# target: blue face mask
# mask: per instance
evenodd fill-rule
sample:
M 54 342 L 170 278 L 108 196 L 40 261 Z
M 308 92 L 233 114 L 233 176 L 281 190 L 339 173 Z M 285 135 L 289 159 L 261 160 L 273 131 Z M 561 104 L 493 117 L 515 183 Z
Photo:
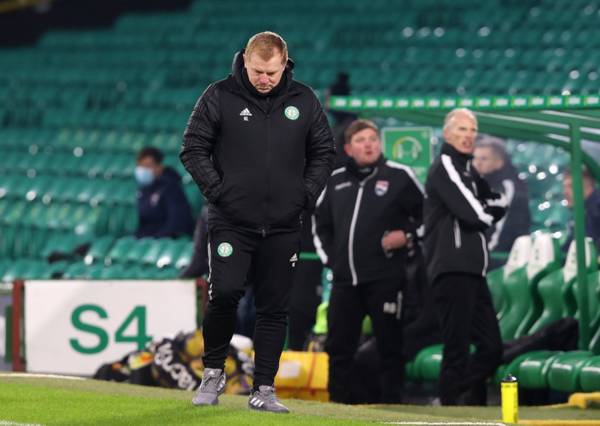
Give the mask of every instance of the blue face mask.
M 137 182 L 140 186 L 147 186 L 153 183 L 155 178 L 154 174 L 152 170 L 146 167 L 140 166 L 136 166 L 135 171 L 135 178 Z

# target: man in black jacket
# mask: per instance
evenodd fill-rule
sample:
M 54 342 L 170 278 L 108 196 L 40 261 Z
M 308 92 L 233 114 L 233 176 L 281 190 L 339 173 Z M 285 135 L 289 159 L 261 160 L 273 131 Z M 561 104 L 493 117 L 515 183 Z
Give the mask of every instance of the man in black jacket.
M 159 149 L 152 147 L 147 147 L 140 150 L 137 157 L 137 164 L 135 170 L 135 178 L 138 184 L 137 198 L 138 218 L 138 226 L 135 234 L 136 238 L 174 238 L 182 236 L 191 236 L 193 231 L 193 220 L 191 208 L 183 189 L 180 176 L 174 169 L 163 164 L 164 154 Z
M 472 155 L 478 130 L 476 116 L 468 109 L 456 109 L 447 114 L 444 125 L 444 143 L 440 155 L 430 167 L 426 184 L 426 200 L 424 206 L 425 234 L 425 246 L 429 278 L 432 282 L 433 295 L 441 325 L 444 345 L 443 358 L 440 376 L 440 400 L 443 405 L 455 405 L 461 402 L 477 405 L 486 405 L 486 378 L 495 371 L 502 354 L 502 344 L 499 329 L 486 280 L 486 273 L 489 262 L 485 231 L 503 216 L 506 205 L 505 197 L 492 192 L 488 184 L 479 175 L 472 165 Z M 470 358 L 469 351 L 470 342 L 475 344 L 476 352 Z M 469 391 L 466 401 L 460 401 L 461 393 Z
M 294 80 L 292 74 L 293 62 L 288 59 L 286 43 L 278 34 L 263 31 L 249 40 L 245 50 L 235 56 L 232 73 L 229 77 L 210 85 L 199 99 L 190 118 L 184 137 L 181 160 L 209 202 L 209 234 L 210 298 L 203 326 L 205 349 L 203 382 L 194 400 L 195 405 L 215 405 L 225 382 L 223 367 L 234 326 L 236 308 L 246 281 L 254 284 L 256 310 L 254 387 L 248 402 L 249 408 L 277 412 L 289 412 L 275 397 L 273 385 L 286 332 L 290 288 L 299 253 L 302 209 L 312 209 L 331 172 L 335 153 L 333 138 L 325 115 L 318 100 L 310 88 Z
M 531 220 L 529 208 L 529 198 L 526 182 L 519 178 L 517 171 L 511 162 L 506 150 L 504 142 L 500 139 L 488 136 L 483 136 L 476 141 L 473 164 L 479 173 L 488 183 L 493 191 L 503 194 L 508 202 L 506 215 L 493 226 L 486 231 L 489 250 L 493 252 L 509 253 L 516 238 L 520 236 L 529 234 Z M 500 260 L 490 259 L 490 270 L 505 263 Z
M 397 404 L 401 399 L 404 364 L 402 358 L 401 319 L 403 290 L 406 272 L 404 265 L 406 254 L 412 247 L 416 233 L 422 221 L 423 192 L 411 168 L 385 159 L 381 154 L 381 144 L 376 124 L 366 120 L 356 120 L 346 130 L 344 148 L 349 157 L 346 166 L 335 170 L 317 204 L 314 219 L 315 246 L 323 262 L 332 268 L 334 280 L 328 311 L 328 332 L 325 348 L 329 355 L 329 391 L 332 402 L 353 403 L 351 380 L 353 375 L 353 360 L 360 336 L 362 322 L 366 314 L 371 317 L 379 351 L 382 361 L 382 401 Z

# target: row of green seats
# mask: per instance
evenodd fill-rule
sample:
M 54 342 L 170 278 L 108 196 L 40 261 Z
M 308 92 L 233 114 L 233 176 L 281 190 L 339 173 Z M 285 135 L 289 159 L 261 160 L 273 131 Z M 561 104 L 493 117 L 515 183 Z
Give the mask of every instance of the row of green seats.
M 498 315 L 502 336 L 505 341 L 533 333 L 561 318 L 570 316 L 578 319 L 575 249 L 572 243 L 563 269 L 557 240 L 546 234 L 536 234 L 532 245 L 530 236 L 521 237 L 516 241 L 508 261 L 504 267 L 491 272 L 488 276 L 488 281 Z M 587 350 L 564 353 L 541 351 L 525 354 L 498 369 L 495 380 L 499 381 L 508 373 L 517 376 L 521 385 L 528 388 L 550 388 L 563 391 L 600 390 L 600 376 L 589 366 L 594 366 L 600 353 L 600 279 L 598 274 L 594 241 L 586 241 L 590 322 L 593 337 Z M 410 364 L 407 370 L 413 379 L 434 380 L 438 378 L 442 355 L 442 345 L 423 349 Z
M 140 265 L 88 265 L 82 262 L 75 262 L 71 263 L 64 261 L 50 263 L 34 259 L 25 259 L 13 260 L 1 259 L 0 264 L 0 282 L 13 282 L 18 279 L 29 280 L 72 279 L 141 279 L 152 280 L 177 279 L 180 273 L 179 269 L 172 267 L 157 268 Z
M 153 266 L 158 268 L 173 267 L 177 269 L 182 269 L 189 265 L 193 252 L 193 243 L 189 238 L 169 239 L 158 239 L 148 238 L 138 239 L 128 236 L 117 239 L 108 236 L 95 239 L 85 257 L 85 262 L 90 265 L 98 263 L 108 265 L 124 264 L 129 265 L 140 265 Z
M 22 174 L 10 174 L 1 176 L 0 191 L 0 199 L 26 200 L 30 202 L 40 201 L 45 204 L 56 202 L 79 203 L 94 206 L 105 203 L 114 204 L 135 205 L 137 187 L 133 178 L 115 181 L 111 180 L 45 175 L 40 175 L 30 178 Z
M 9 259 L 19 259 L 23 258 L 40 259 L 49 259 L 53 256 L 64 258 L 68 258 L 73 257 L 76 251 L 80 250 L 92 241 L 94 237 L 92 233 L 78 234 L 72 231 L 27 227 L 22 226 L 18 227 L 0 226 L 0 258 Z
M 0 282 L 13 282 L 18 279 L 48 279 L 46 280 L 60 278 L 63 271 L 67 269 L 68 265 L 66 262 L 46 263 L 48 262 L 32 259 L 22 259 L 16 260 L 0 259 Z
M 80 156 L 91 153 L 116 153 L 129 154 L 130 160 L 135 161 L 135 155 L 142 147 L 153 146 L 162 150 L 168 155 L 176 156 L 180 149 L 182 140 L 183 128 L 180 132 L 164 133 L 119 131 L 79 127 L 65 128 L 59 130 L 47 129 L 16 128 L 12 127 L 0 128 L 0 146 L 4 150 L 13 150 L 23 153 L 34 154 L 47 151 L 67 153 Z
M 182 131 L 185 127 L 191 111 L 176 111 L 169 109 L 160 110 L 156 109 L 145 110 L 139 109 L 114 109 L 107 111 L 92 111 L 69 109 L 56 109 L 45 112 L 43 119 L 44 126 L 61 128 L 67 126 L 74 127 L 78 126 L 132 130 L 155 131 Z
M 77 155 L 61 153 L 45 153 L 39 152 L 34 155 L 12 151 L 7 151 L 0 160 L 0 175 L 17 175 L 26 176 L 32 179 L 39 175 L 65 176 L 96 178 L 110 180 L 116 178 L 118 182 L 126 187 L 120 190 L 124 197 L 112 196 L 120 200 L 125 198 L 133 181 L 133 176 L 136 165 L 136 156 L 129 154 L 95 153 Z M 177 156 L 171 155 L 165 158 L 165 164 L 174 167 L 183 179 L 184 184 L 191 183 L 191 178 Z M 11 185 L 20 183 L 12 182 L 0 182 L 0 187 L 5 188 L 4 193 L 5 196 Z M 42 179 L 36 179 L 36 184 L 42 183 Z M 75 178 L 67 181 L 75 184 Z M 25 185 L 30 184 L 23 181 L 18 181 Z
M 104 206 L 92 206 L 88 204 L 70 203 L 52 203 L 47 205 L 42 202 L 30 202 L 6 200 L 0 200 L 0 226 L 11 228 L 21 227 L 35 229 L 49 229 L 63 231 L 71 231 L 80 235 L 89 234 L 101 235 L 107 233 L 115 235 L 120 235 L 133 233 L 137 226 L 137 209 L 133 206 L 126 205 Z
M 142 265 L 123 265 L 117 264 L 113 265 L 95 264 L 89 265 L 80 262 L 71 264 L 64 272 L 61 278 L 66 279 L 88 279 L 92 280 L 97 279 L 141 279 L 150 280 L 177 279 L 181 271 L 173 267 L 167 267 L 161 268 Z

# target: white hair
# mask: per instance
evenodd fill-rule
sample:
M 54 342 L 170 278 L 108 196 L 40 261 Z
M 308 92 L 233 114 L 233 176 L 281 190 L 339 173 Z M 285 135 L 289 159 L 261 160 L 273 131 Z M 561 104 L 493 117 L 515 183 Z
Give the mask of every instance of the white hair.
M 466 108 L 456 108 L 452 110 L 445 116 L 444 122 L 444 126 L 443 128 L 444 130 L 449 127 L 454 119 L 459 115 L 465 115 L 471 119 L 477 124 L 477 119 L 474 113 L 470 110 Z

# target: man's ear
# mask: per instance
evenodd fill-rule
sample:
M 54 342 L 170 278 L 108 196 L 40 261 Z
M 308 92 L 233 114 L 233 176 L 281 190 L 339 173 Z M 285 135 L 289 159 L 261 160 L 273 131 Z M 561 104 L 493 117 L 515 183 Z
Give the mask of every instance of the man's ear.
M 447 127 L 443 129 L 443 136 L 445 141 L 448 142 L 448 140 L 449 128 Z
M 244 68 L 247 68 L 246 64 L 247 62 L 247 58 L 246 53 L 243 53 L 243 56 Z
M 345 154 L 351 157 L 353 155 L 351 155 L 352 153 L 351 148 L 349 143 L 344 143 L 343 147 Z

